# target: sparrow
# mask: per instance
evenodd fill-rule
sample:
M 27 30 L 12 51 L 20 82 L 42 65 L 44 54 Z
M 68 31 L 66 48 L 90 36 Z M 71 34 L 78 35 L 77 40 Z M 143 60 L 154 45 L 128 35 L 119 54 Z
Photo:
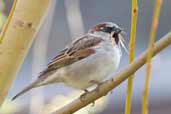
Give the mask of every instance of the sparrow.
M 94 85 L 102 82 L 109 78 L 109 75 L 115 71 L 119 65 L 122 54 L 121 46 L 122 47 L 126 50 L 125 43 L 122 33 L 123 30 L 116 24 L 111 22 L 103 22 L 96 25 L 89 30 L 88 33 L 75 40 L 64 48 L 56 57 L 52 59 L 45 70 L 40 73 L 37 79 L 12 98 L 12 100 L 16 99 L 18 97 L 28 91 L 34 88 L 50 84 L 57 83 L 63 83 L 69 86 L 77 89 L 81 89 L 87 91 L 87 87 L 88 88 Z

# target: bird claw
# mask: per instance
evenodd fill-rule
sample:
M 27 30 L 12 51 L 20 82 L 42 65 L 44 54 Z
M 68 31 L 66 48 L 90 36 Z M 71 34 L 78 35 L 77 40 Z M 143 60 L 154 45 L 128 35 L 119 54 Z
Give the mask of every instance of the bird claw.
M 84 89 L 84 93 L 85 91 L 84 95 L 85 94 L 90 92 L 86 89 Z
M 80 100 L 83 101 L 84 101 L 85 97 L 85 95 L 89 93 L 90 92 L 86 89 L 85 89 L 83 94 L 80 96 Z
M 99 86 L 104 83 L 100 82 L 99 82 L 95 80 L 90 80 L 90 83 L 96 84 L 97 85 L 96 90 L 98 93 L 99 91 Z M 83 102 L 85 99 L 86 94 L 91 93 L 86 89 L 83 91 L 86 93 L 84 93 L 80 96 L 80 100 Z M 92 104 L 93 107 L 95 105 L 95 101 L 93 101 Z
M 80 96 L 80 99 L 83 103 L 85 100 L 85 98 L 86 94 L 91 93 L 86 89 L 85 89 L 83 94 Z M 93 106 L 91 107 L 95 106 L 95 101 L 93 101 L 91 106 Z
M 89 80 L 91 81 L 89 82 L 97 85 L 96 90 L 98 93 L 99 91 L 99 86 L 103 84 L 102 82 L 99 82 L 95 80 Z

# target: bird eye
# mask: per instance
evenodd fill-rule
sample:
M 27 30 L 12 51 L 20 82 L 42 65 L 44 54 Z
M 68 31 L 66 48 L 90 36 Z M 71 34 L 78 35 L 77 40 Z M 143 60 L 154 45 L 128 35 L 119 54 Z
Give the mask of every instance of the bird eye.
M 111 33 L 113 30 L 113 28 L 111 27 L 105 27 L 107 28 L 103 29 L 103 32 Z

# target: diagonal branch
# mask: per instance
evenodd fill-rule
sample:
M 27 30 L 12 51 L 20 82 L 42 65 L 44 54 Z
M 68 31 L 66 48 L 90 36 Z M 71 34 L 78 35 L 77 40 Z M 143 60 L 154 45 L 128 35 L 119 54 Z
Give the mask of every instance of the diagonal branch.
M 147 53 L 147 51 L 146 51 L 142 54 L 129 65 L 120 72 L 114 76 L 114 78 L 108 81 L 107 81 L 91 92 L 87 94 L 83 95 L 82 99 L 78 98 L 65 106 L 61 108 L 52 114 L 71 114 L 82 108 L 96 100 L 101 97 L 104 96 L 110 91 L 124 81 L 134 73 L 146 63 Z M 156 42 L 152 51 L 152 55 L 154 56 L 160 52 L 162 50 L 171 44 L 171 32 L 170 32 L 162 38 L 157 42 Z

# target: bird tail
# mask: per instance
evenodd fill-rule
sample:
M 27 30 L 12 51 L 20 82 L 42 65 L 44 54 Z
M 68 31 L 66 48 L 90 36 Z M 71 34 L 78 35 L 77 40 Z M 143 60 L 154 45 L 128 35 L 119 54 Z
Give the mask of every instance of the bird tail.
M 51 75 L 55 72 L 53 71 L 49 72 L 45 71 L 41 73 L 40 76 L 36 79 L 38 80 L 36 80 L 26 87 L 20 92 L 13 97 L 12 100 L 12 101 L 19 97 L 20 96 L 27 92 L 33 88 L 39 87 L 42 86 L 49 84 L 52 84 L 58 82 L 62 82 L 60 78 L 58 76 L 58 79 L 54 79 L 52 78 L 48 80 L 50 74 Z
M 12 101 L 19 97 L 20 96 L 27 92 L 33 88 L 40 86 L 39 84 L 40 80 L 35 80 L 37 81 L 32 82 L 29 86 L 25 87 L 22 91 L 15 95 L 12 99 Z

